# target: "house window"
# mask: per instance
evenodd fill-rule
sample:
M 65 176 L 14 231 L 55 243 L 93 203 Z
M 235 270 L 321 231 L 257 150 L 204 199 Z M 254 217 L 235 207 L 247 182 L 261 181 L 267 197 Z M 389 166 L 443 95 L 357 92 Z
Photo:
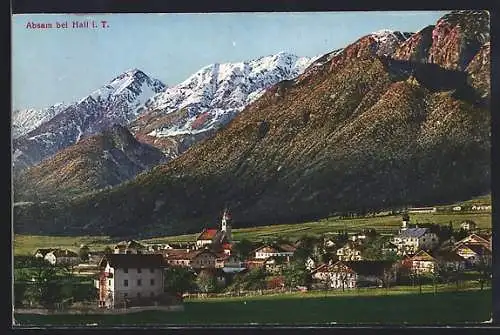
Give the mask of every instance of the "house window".
M 138 279 L 137 282 L 137 286 L 141 286 L 142 284 L 142 283 L 141 279 Z
M 141 296 L 140 292 L 137 293 L 137 298 L 140 298 Z
M 154 268 L 150 268 L 150 273 L 154 273 Z
M 110 278 L 108 281 L 108 285 L 110 285 L 111 287 L 112 283 Z
M 128 297 L 128 293 L 124 293 L 124 298 Z
M 151 286 L 154 286 L 155 285 L 155 281 L 156 280 L 152 279 L 150 281 Z
M 128 287 L 128 280 L 124 280 L 124 286 L 127 287 Z
M 140 269 L 139 267 L 137 270 L 137 273 L 141 273 L 142 271 L 141 267 Z
M 124 268 L 124 273 L 128 273 L 128 268 Z

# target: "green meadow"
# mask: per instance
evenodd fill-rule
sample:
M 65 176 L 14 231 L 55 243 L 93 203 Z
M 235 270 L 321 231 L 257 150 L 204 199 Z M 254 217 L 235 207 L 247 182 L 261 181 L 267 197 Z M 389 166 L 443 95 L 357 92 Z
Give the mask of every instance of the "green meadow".
M 16 314 L 15 319 L 20 326 L 43 325 L 82 325 L 93 324 L 97 326 L 130 325 L 236 325 L 251 324 L 270 325 L 355 324 L 402 324 L 415 325 L 466 324 L 480 323 L 490 319 L 492 308 L 492 294 L 490 289 L 478 290 L 439 292 L 435 295 L 429 287 L 422 294 L 402 290 L 398 293 L 384 292 L 386 289 L 373 289 L 373 294 L 339 294 L 305 293 L 288 295 L 264 296 L 249 298 L 233 298 L 189 300 L 185 302 L 185 310 L 177 312 L 148 311 L 122 315 L 44 315 Z
M 295 240 L 305 235 L 335 234 L 339 231 L 357 232 L 367 228 L 373 228 L 383 234 L 395 233 L 401 226 L 401 215 L 387 215 L 370 217 L 345 219 L 335 218 L 329 218 L 313 222 L 308 222 L 300 224 L 285 224 L 247 228 L 237 228 L 233 227 L 233 235 L 235 240 L 247 239 L 253 241 L 258 241 L 269 238 L 280 237 Z M 15 234 L 13 242 L 15 255 L 31 254 L 38 248 L 59 247 L 77 250 L 81 244 L 87 244 L 91 250 L 102 250 L 107 246 L 112 246 L 117 242 L 108 236 L 49 236 L 23 235 Z M 411 221 L 415 223 L 434 223 L 446 225 L 451 222 L 454 228 L 458 228 L 462 221 L 469 219 L 477 223 L 480 229 L 491 229 L 491 213 L 465 213 L 461 212 L 449 213 L 433 213 L 411 214 Z M 141 241 L 148 243 L 186 242 L 196 240 L 197 233 L 188 235 L 158 237 Z M 214 221 L 213 227 L 216 227 L 218 223 Z

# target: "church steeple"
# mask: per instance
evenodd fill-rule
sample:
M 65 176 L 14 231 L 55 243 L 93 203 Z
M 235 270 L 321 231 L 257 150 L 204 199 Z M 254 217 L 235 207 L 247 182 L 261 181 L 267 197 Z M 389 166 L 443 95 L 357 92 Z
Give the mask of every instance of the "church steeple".
M 221 229 L 225 234 L 226 239 L 229 243 L 230 242 L 232 241 L 231 222 L 232 221 L 231 216 L 228 209 L 226 208 L 225 207 L 222 217 L 221 225 Z

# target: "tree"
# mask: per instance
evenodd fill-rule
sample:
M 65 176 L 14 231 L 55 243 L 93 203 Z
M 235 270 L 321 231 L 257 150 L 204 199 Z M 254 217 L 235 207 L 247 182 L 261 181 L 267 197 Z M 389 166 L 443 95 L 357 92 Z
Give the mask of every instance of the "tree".
M 15 283 L 14 284 L 14 302 L 16 307 L 21 307 L 26 297 L 26 295 L 27 289 L 29 284 L 25 282 L 17 282 Z
M 373 240 L 369 241 L 363 250 L 363 256 L 365 259 L 372 260 L 380 260 L 384 259 L 384 256 L 382 252 L 383 242 L 384 244 L 384 239 L 379 237 L 380 238 L 376 238 Z
M 284 277 L 284 282 L 285 286 L 289 288 L 290 292 L 294 288 L 298 286 L 308 285 L 308 273 L 304 266 L 302 266 L 299 264 L 294 264 L 292 263 L 284 269 L 283 273 Z
M 389 289 L 393 279 L 393 269 L 391 268 L 385 268 L 382 275 L 382 278 L 381 278 L 383 286 L 387 289 Z
M 206 293 L 214 292 L 217 288 L 217 284 L 215 276 L 211 273 L 207 271 L 203 270 L 198 274 L 198 275 L 196 279 L 196 283 L 198 287 L 201 292 Z
M 342 287 L 342 291 L 345 291 L 346 286 L 348 286 L 349 279 L 351 274 L 345 271 L 341 271 L 337 273 L 336 278 L 340 283 Z
M 56 269 L 48 264 L 39 263 L 33 275 L 32 284 L 28 288 L 26 292 L 27 297 L 30 301 L 30 305 L 34 301 L 47 308 L 53 308 L 55 304 L 63 300 L 64 298 L 61 294 L 60 283 L 57 279 L 57 273 Z
M 185 268 L 177 267 L 171 267 L 166 270 L 165 275 L 164 285 L 165 291 L 172 293 L 177 293 L 181 294 L 192 291 L 196 287 L 195 282 L 195 277 L 194 273 L 189 270 Z
M 459 241 L 463 239 L 468 236 L 468 231 L 462 228 L 458 231 L 454 231 L 453 236 L 456 241 Z
M 335 244 L 337 245 L 341 245 L 341 246 L 348 242 L 349 239 L 348 234 L 347 232 L 338 232 L 336 236 L 335 237 Z
M 254 248 L 254 246 L 252 242 L 247 239 L 243 239 L 236 243 L 233 247 L 233 252 L 237 255 L 242 259 L 247 259 Z
M 57 269 L 61 269 L 63 272 L 66 278 L 71 279 L 74 277 L 75 267 L 76 269 L 76 265 L 74 262 L 67 260 L 69 261 L 64 261 L 57 263 L 56 262 L 55 268 Z
M 84 245 L 79 249 L 79 256 L 81 260 L 81 261 L 86 262 L 89 260 L 90 250 L 88 246 Z
M 113 249 L 109 246 L 106 246 L 104 249 L 104 253 L 107 254 L 111 254 L 113 253 Z
M 244 288 L 248 290 L 261 290 L 265 288 L 266 286 L 266 273 L 264 269 L 265 268 L 258 267 L 260 268 L 255 268 L 249 271 L 244 278 Z
M 491 282 L 492 274 L 492 267 L 490 263 L 485 261 L 484 257 L 481 257 L 480 261 L 476 267 L 479 273 L 478 281 L 480 285 L 480 289 L 483 290 L 486 283 Z

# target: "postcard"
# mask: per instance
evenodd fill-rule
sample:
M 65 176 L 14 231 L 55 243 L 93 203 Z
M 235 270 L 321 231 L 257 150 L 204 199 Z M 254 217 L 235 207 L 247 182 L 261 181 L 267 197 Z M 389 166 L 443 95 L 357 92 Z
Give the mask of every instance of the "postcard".
M 15 326 L 210 326 L 473 325 L 492 321 L 492 247 L 490 65 L 490 13 L 485 10 L 443 10 L 435 11 L 164 13 L 56 14 L 13 14 L 12 19 L 12 99 L 13 271 L 13 318 Z

